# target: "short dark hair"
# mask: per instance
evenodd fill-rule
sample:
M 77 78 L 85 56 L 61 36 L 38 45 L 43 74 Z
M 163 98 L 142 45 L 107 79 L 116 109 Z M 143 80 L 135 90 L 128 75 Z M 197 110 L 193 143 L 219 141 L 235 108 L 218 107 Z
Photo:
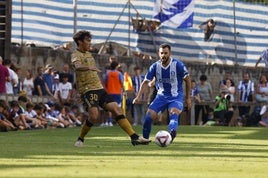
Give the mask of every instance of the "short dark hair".
M 13 101 L 10 102 L 10 106 L 11 108 L 18 107 L 19 107 L 19 105 L 18 101 L 13 100 Z
M 36 104 L 33 109 L 36 110 L 42 110 L 43 108 L 41 104 Z
M 116 61 L 112 61 L 112 63 L 110 65 L 111 69 L 113 70 L 117 69 L 115 68 L 120 64 Z
M 141 69 L 139 66 L 135 66 L 134 69 L 134 71 L 138 70 L 142 70 Z
M 10 59 L 6 59 L 4 60 L 3 61 L 3 65 L 11 65 L 11 63 L 12 63 Z
M 171 48 L 171 46 L 169 44 L 165 43 L 161 44 L 159 47 L 159 49 L 162 48 L 168 48 L 170 52 Z
M 86 38 L 84 37 L 89 37 L 91 40 L 92 36 L 90 32 L 85 30 L 80 30 L 82 31 L 79 31 L 73 35 L 73 39 L 77 45 L 78 43 L 78 41 L 82 41 Z
M 34 108 L 34 105 L 31 103 L 27 103 L 26 106 L 27 109 L 32 108 Z
M 28 101 L 27 97 L 23 96 L 19 96 L 18 99 L 18 101 L 27 102 L 28 102 Z
M 200 81 L 206 81 L 207 80 L 207 76 L 205 75 L 201 75 L 200 77 Z

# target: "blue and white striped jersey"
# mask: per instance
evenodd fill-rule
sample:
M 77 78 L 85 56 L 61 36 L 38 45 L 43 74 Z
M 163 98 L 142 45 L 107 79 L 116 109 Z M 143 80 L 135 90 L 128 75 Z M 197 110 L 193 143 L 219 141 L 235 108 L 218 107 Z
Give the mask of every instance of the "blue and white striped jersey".
M 152 80 L 155 76 L 156 80 L 156 87 L 158 92 L 157 93 L 158 95 L 176 97 L 183 99 L 183 89 L 182 84 L 185 77 L 189 75 L 188 71 L 184 63 L 179 60 L 171 58 L 170 64 L 168 66 L 164 67 L 162 65 L 160 60 L 152 64 L 149 69 L 145 77 L 145 80 Z
M 268 67 L 268 49 L 264 50 L 263 50 L 260 56 L 264 62 L 267 69 Z

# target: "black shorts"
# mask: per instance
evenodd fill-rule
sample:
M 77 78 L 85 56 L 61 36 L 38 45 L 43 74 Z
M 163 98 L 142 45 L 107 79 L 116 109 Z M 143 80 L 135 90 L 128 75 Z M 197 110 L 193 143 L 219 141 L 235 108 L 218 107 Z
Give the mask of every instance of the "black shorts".
M 113 98 L 109 95 L 107 93 L 104 89 L 98 89 L 100 90 L 95 90 L 89 91 L 85 93 L 81 96 L 82 102 L 83 100 L 83 105 L 86 111 L 88 107 L 97 107 L 99 106 L 103 108 L 105 103 L 106 104 L 111 102 L 115 102 Z

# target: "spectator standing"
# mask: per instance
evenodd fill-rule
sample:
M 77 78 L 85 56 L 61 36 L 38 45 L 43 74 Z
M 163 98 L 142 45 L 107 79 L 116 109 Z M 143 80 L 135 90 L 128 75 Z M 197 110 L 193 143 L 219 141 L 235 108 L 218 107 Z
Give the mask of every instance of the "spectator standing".
M 59 83 L 59 87 L 57 93 L 58 91 L 58 95 L 60 103 L 64 105 L 65 104 L 69 105 L 71 104 L 72 86 L 72 85 L 69 81 L 68 83 L 69 76 L 68 78 L 68 74 L 63 74 L 62 77 L 62 82 Z
M 193 78 L 193 80 L 191 80 L 191 89 L 190 93 L 191 99 L 193 102 L 199 103 L 200 101 L 200 96 L 197 86 L 196 82 Z
M 147 97 L 146 97 L 144 93 L 139 100 L 140 101 L 139 103 L 135 103 L 133 107 L 133 115 L 134 121 L 133 125 L 135 126 L 139 124 L 139 118 L 141 119 L 141 123 L 143 126 L 145 115 L 145 102 Z M 134 76 L 131 77 L 134 90 L 134 96 L 136 97 L 138 93 L 142 83 L 144 79 L 144 75 L 141 75 L 141 68 L 137 66 L 134 69 Z
M 31 70 L 27 69 L 29 70 L 26 70 L 26 75 L 22 82 L 22 90 L 24 90 L 25 91 L 27 96 L 32 96 L 33 94 L 34 85 L 34 81 Z
M 13 91 L 15 95 L 20 94 L 22 90 L 22 86 L 21 73 L 21 68 L 16 66 L 13 64 L 11 66 L 12 71 L 13 69 L 17 75 L 18 79 L 18 84 L 13 86 Z
M 53 83 L 52 88 L 52 93 L 55 99 L 59 102 L 59 86 L 60 82 L 59 78 L 59 74 L 55 74 Z
M 234 98 L 236 90 L 234 85 L 232 85 L 233 83 L 231 79 L 226 79 L 226 83 L 225 86 L 227 86 L 221 89 L 226 89 L 224 88 L 228 89 L 229 93 L 228 91 L 228 95 L 230 96 L 230 101 L 233 102 L 235 101 L 235 96 Z
M 9 72 L 10 78 L 11 80 L 10 81 L 6 81 L 6 93 L 9 94 L 14 94 L 13 87 L 16 86 L 17 86 L 18 82 L 18 77 L 14 70 L 10 69 L 11 63 L 12 65 L 11 60 L 7 59 L 6 58 L 3 62 L 3 63 L 7 68 Z
M 198 89 L 200 97 L 200 100 L 203 102 L 211 102 L 213 97 L 211 84 L 207 81 L 207 76 L 205 75 L 201 75 L 199 79 L 200 81 L 197 85 L 197 89 Z M 195 105 L 195 124 L 198 124 L 198 122 L 199 116 L 200 110 L 202 115 L 202 119 L 201 123 L 199 123 L 201 126 L 204 122 L 205 124 L 208 120 L 209 103 L 204 105 Z
M 0 94 L 5 94 L 7 92 L 6 87 L 6 82 L 10 82 L 11 78 L 10 80 L 10 74 L 8 68 L 6 66 L 2 65 L 3 61 L 2 57 L 0 55 Z
M 43 74 L 43 79 L 47 85 L 47 86 L 49 90 L 51 94 L 52 92 L 52 87 L 54 79 L 53 70 L 53 66 L 51 64 L 47 64 L 45 68 L 45 70 Z
M 121 107 L 122 99 L 122 93 L 124 90 L 123 84 L 124 80 L 123 74 L 119 71 L 118 72 L 117 68 L 119 65 L 120 64 L 116 61 L 114 61 L 111 63 L 110 70 L 108 70 L 104 79 L 105 86 L 107 93 L 115 100 L 119 107 Z M 110 111 L 108 114 L 108 126 L 113 126 L 112 121 L 112 114 Z
M 243 78 L 240 82 L 239 80 L 238 91 L 238 102 L 247 103 L 247 102 L 251 102 L 255 100 L 254 93 L 254 81 L 253 83 L 250 79 L 250 74 L 248 72 L 244 72 L 246 73 L 243 73 Z M 245 116 L 243 115 L 249 114 L 250 108 L 250 106 L 238 106 L 239 114 L 240 117 Z
M 267 105 L 268 101 L 268 85 L 267 76 L 264 74 L 263 73 L 260 77 L 259 82 L 256 87 L 256 101 L 259 103 L 266 103 Z
M 69 81 L 72 85 L 73 87 L 74 83 L 74 74 L 70 71 L 70 67 L 69 64 L 65 63 L 67 64 L 64 64 L 63 69 L 63 71 L 59 73 L 59 78 L 60 82 L 63 82 L 63 76 L 66 76 L 67 74 L 68 79 L 68 83 Z
M 225 71 L 225 73 L 224 77 L 225 75 L 224 79 L 222 79 L 219 83 L 219 88 L 221 89 L 222 88 L 226 88 L 226 81 L 229 79 L 231 82 L 231 86 L 235 87 L 235 84 L 232 78 L 231 73 L 230 71 Z
M 44 81 L 43 76 L 43 67 L 38 67 L 37 70 L 37 76 L 34 80 L 34 95 L 43 96 L 50 96 L 54 97 L 52 93 L 50 91 L 48 87 L 46 82 Z

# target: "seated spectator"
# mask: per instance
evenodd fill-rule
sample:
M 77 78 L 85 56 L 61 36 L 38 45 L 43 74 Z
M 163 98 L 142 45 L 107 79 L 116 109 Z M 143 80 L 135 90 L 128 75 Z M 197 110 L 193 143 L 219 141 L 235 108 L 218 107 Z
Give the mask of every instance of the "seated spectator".
M 0 131 L 4 131 L 17 130 L 17 129 L 6 117 L 5 110 L 8 110 L 8 106 L 6 102 L 4 100 L 0 100 Z
M 9 114 L 8 120 L 14 124 L 12 125 L 15 125 L 18 129 L 23 130 L 29 130 L 31 129 L 30 125 L 26 122 L 25 117 L 20 113 L 21 111 L 20 112 L 20 107 L 18 101 L 14 101 L 16 100 L 12 101 L 11 100 Z
M 79 107 L 76 105 L 72 105 L 70 110 L 69 113 L 70 118 L 75 122 L 77 126 L 81 126 L 82 124 L 83 118 L 83 114 L 79 112 Z
M 259 83 L 257 84 L 256 89 L 256 93 L 255 98 L 256 96 L 256 101 L 260 103 L 268 103 L 268 85 L 267 78 L 265 74 L 262 74 L 260 77 Z
M 60 112 L 58 116 L 59 120 L 59 121 L 63 123 L 65 127 L 71 127 L 75 126 L 75 122 L 73 122 L 73 121 L 68 113 L 69 113 L 69 108 L 66 106 L 64 106 L 60 108 Z
M 42 103 L 38 103 L 40 104 L 36 104 L 33 109 L 34 109 L 34 110 L 36 113 L 36 118 L 42 122 L 42 123 L 46 123 L 46 127 L 49 128 L 47 127 L 56 128 L 58 125 L 58 120 L 48 119 L 46 116 L 46 106 Z
M 34 108 L 34 105 L 31 103 L 27 103 L 26 105 L 26 109 L 24 113 L 26 118 L 27 122 L 30 123 L 31 127 L 37 129 L 41 129 L 46 127 L 47 122 L 43 120 L 39 120 L 41 119 L 37 118 L 37 114 L 33 108 Z
M 48 113 L 47 111 L 48 116 L 47 116 L 48 118 L 53 120 L 58 121 L 58 126 L 56 127 L 63 128 L 68 127 L 69 123 L 62 118 L 59 117 L 60 113 L 60 112 L 62 108 L 61 106 L 57 104 L 57 109 L 56 107 L 56 103 L 52 102 L 49 102 L 47 103 L 49 107 L 48 109 Z

